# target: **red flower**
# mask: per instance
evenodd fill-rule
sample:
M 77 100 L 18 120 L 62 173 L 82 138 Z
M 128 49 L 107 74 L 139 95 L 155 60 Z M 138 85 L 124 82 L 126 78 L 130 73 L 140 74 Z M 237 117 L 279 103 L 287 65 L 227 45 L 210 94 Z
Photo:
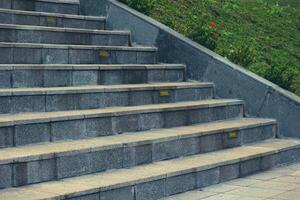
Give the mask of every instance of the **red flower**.
M 209 26 L 213 28 L 217 27 L 216 26 L 216 23 L 212 21 L 212 22 L 209 23 Z

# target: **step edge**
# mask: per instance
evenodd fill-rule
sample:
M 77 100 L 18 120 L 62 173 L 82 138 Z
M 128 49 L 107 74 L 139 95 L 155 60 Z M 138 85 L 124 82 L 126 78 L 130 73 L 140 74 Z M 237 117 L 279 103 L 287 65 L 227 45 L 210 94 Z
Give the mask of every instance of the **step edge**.
M 246 123 L 239 125 L 233 124 L 229 127 L 223 128 L 217 128 L 209 131 L 205 130 L 205 131 L 200 130 L 201 126 L 205 126 L 210 123 L 195 125 L 200 128 L 197 132 L 196 130 L 191 133 L 186 134 L 179 133 L 176 135 L 168 136 L 170 135 L 164 135 L 160 138 L 148 139 L 142 139 L 138 141 L 132 142 L 120 143 L 116 142 L 115 144 L 105 145 L 99 145 L 95 147 L 89 148 L 75 148 L 58 152 L 54 151 L 54 150 L 50 152 L 9 159 L 0 160 L 0 165 L 17 163 L 20 162 L 27 162 L 41 160 L 50 159 L 56 157 L 60 157 L 74 155 L 81 153 L 87 153 L 102 150 L 112 149 L 121 147 L 130 146 L 130 147 L 135 146 L 151 143 L 155 143 L 165 141 L 171 141 L 175 139 L 184 138 L 202 137 L 203 136 L 218 134 L 221 132 L 224 134 L 227 132 L 234 130 L 242 130 L 267 126 L 271 125 L 276 126 L 277 124 L 276 120 L 270 119 L 256 119 L 256 122 L 248 121 L 248 123 L 246 118 L 242 120 L 226 120 L 230 122 L 234 123 L 238 121 L 246 121 Z M 19 149 L 25 149 L 31 147 L 37 147 L 42 146 L 45 144 L 49 144 L 46 148 L 55 148 L 55 146 L 55 141 L 51 147 L 51 143 L 43 143 L 38 144 L 30 146 L 25 146 L 6 148 L 2 149 L 2 151 L 7 152 L 10 150 Z M 139 134 L 149 135 L 153 131 L 169 131 L 176 130 L 176 128 L 166 128 L 165 129 L 161 129 L 145 131 Z M 78 141 L 64 141 L 56 142 L 58 144 L 66 144 L 70 145 L 70 143 L 75 145 Z M 94 138 L 80 140 L 86 142 L 103 139 L 105 140 L 108 138 Z M 220 122 L 211 122 L 212 125 L 219 124 L 226 121 L 218 121 Z M 194 126 L 185 126 L 180 128 L 180 130 L 191 127 Z M 121 136 L 106 136 L 112 138 L 117 138 Z M 125 135 L 126 136 L 134 135 L 134 133 L 130 133 Z M 251 120 L 251 118 L 248 119 Z
M 20 43 L 4 42 L 0 42 L 0 48 L 27 48 L 46 49 L 83 49 L 102 50 L 100 49 L 107 50 L 117 50 L 136 51 L 140 51 L 157 52 L 158 49 L 156 47 L 138 46 L 110 46 L 90 45 L 73 45 L 53 44 L 48 44 L 28 43 Z
M 28 25 L 10 24 L 0 24 L 0 29 L 20 30 L 37 31 L 57 32 L 74 33 L 82 33 L 87 34 L 87 33 L 91 34 L 106 35 L 131 35 L 131 32 L 126 30 L 102 30 L 92 29 L 72 28 L 58 27 L 40 26 Z
M 245 101 L 233 99 L 220 99 L 218 100 L 214 99 L 211 100 L 192 101 L 186 102 L 161 104 L 147 105 L 136 106 L 122 107 L 116 107 L 97 109 L 83 110 L 69 111 L 47 112 L 48 113 L 57 114 L 53 117 L 45 116 L 45 112 L 30 113 L 26 113 L 11 115 L 0 115 L 0 127 L 13 126 L 13 125 L 30 124 L 41 123 L 62 121 L 69 120 L 81 119 L 85 119 L 109 116 L 109 117 L 118 116 L 129 115 L 129 114 L 162 112 L 175 111 L 179 111 L 187 109 L 187 108 L 192 109 L 208 108 L 217 107 L 238 105 L 243 106 Z M 21 119 L 17 120 L 11 119 L 10 120 L 4 117 L 17 117 L 30 116 L 31 114 L 31 119 Z M 43 117 L 39 116 L 43 113 Z M 129 110 L 124 111 L 125 108 Z M 189 103 L 191 105 L 185 105 Z M 162 108 L 160 107 L 165 106 Z
M 85 195 L 103 191 L 114 190 L 112 189 L 120 188 L 126 186 L 132 186 L 138 184 L 152 181 L 157 180 L 164 178 L 176 176 L 176 174 L 184 175 L 190 173 L 203 171 L 209 169 L 213 169 L 213 168 L 225 166 L 229 164 L 241 163 L 241 162 L 254 159 L 264 157 L 265 154 L 271 155 L 276 154 L 282 149 L 278 148 L 279 149 L 264 149 L 265 152 L 261 153 L 254 154 L 253 156 L 246 156 L 239 158 L 234 158 L 230 160 L 220 162 L 214 161 L 210 164 L 207 164 L 203 166 L 196 167 L 192 167 L 185 169 L 181 169 L 177 171 L 173 172 L 163 172 L 160 174 L 154 174 L 150 175 L 146 174 L 145 177 L 139 178 L 141 177 L 128 181 L 119 181 L 119 183 L 115 183 L 106 185 L 96 184 L 89 184 L 87 188 L 83 188 L 83 189 L 72 192 L 67 193 L 67 192 L 62 193 L 50 194 L 45 190 L 40 190 L 36 188 L 44 184 L 45 183 L 36 184 L 29 186 L 22 187 L 11 189 L 12 188 L 0 190 L 0 192 L 7 192 L 22 191 L 26 189 L 33 192 L 41 192 L 45 195 L 51 196 L 53 199 L 64 198 L 68 198 L 77 197 L 81 195 Z M 79 184 L 81 180 L 77 177 L 69 178 L 63 179 L 59 181 L 54 182 L 61 183 L 65 183 L 71 185 L 75 185 Z M 139 166 L 131 169 L 118 170 L 119 172 L 130 173 L 134 170 L 138 170 L 140 168 Z M 91 177 L 95 178 L 100 177 L 99 173 L 95 173 L 91 175 L 86 175 L 79 178 Z M 290 145 L 290 149 L 300 148 L 300 143 L 298 144 L 294 144 Z M 153 166 L 154 165 L 158 166 L 167 161 L 162 161 L 149 165 Z M 45 182 L 46 185 L 55 181 Z M 187 159 L 192 159 L 193 156 Z M 108 173 L 115 173 L 112 171 Z M 244 148 L 242 147 L 236 147 L 239 148 Z M 268 140 L 271 142 L 273 140 Z
M 17 96 L 25 96 L 48 95 L 53 95 L 57 94 L 61 95 L 74 94 L 86 94 L 95 93 L 116 92 L 120 92 L 143 91 L 149 91 L 154 90 L 152 91 L 168 90 L 189 89 L 200 88 L 198 89 L 205 88 L 211 88 L 214 86 L 213 83 L 206 82 L 196 83 L 190 83 L 182 84 L 182 82 L 178 82 L 178 84 L 167 84 L 169 83 L 163 84 L 131 84 L 126 87 L 117 88 L 123 85 L 113 85 L 83 86 L 57 87 L 32 88 L 22 88 L 0 89 L 0 97 Z
M 74 19 L 84 20 L 93 21 L 106 21 L 106 17 L 104 16 L 93 16 L 77 15 L 58 13 L 39 12 L 33 11 L 20 10 L 8 9 L 0 8 L 0 13 L 6 13 L 17 14 L 21 15 L 22 14 L 26 15 L 39 16 L 43 16 L 48 17 L 46 16 L 53 17 L 63 18 Z

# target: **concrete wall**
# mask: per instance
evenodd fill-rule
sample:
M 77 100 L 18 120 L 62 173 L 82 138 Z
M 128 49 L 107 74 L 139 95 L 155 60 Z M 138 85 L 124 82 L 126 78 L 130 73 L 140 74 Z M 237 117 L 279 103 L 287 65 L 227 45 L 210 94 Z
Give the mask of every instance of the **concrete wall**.
M 134 43 L 145 45 L 155 46 L 159 48 L 159 61 L 169 63 L 182 63 L 187 64 L 187 73 L 189 79 L 204 81 L 211 81 L 215 83 L 217 96 L 221 98 L 239 98 L 245 100 L 246 104 L 246 116 L 252 116 L 274 118 L 278 120 L 281 137 L 296 137 L 300 138 L 300 97 L 283 89 L 272 83 L 234 64 L 222 57 L 200 45 L 186 38 L 180 34 L 150 18 L 114 0 L 81 0 L 81 13 L 89 15 L 106 15 L 108 19 L 107 24 L 107 29 L 132 30 L 132 39 Z

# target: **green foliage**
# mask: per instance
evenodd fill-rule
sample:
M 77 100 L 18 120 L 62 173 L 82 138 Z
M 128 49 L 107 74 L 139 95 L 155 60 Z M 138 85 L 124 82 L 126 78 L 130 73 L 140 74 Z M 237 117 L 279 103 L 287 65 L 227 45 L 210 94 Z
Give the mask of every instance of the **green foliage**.
M 195 26 L 195 27 L 188 35 L 188 37 L 197 42 L 203 45 L 212 50 L 214 50 L 217 46 L 217 41 L 219 37 L 219 34 L 215 28 L 213 28 L 206 24 L 200 24 L 202 25 Z
M 121 0 L 130 6 L 148 15 L 201 44 L 234 62 L 275 83 L 284 88 L 296 93 L 300 96 L 300 36 L 299 32 L 300 22 L 300 7 L 299 0 L 246 0 L 242 1 L 232 0 Z M 214 22 L 215 26 L 210 26 L 210 22 Z
M 157 0 L 119 0 L 122 2 L 137 10 L 146 14 L 150 14 L 149 13 L 154 6 Z

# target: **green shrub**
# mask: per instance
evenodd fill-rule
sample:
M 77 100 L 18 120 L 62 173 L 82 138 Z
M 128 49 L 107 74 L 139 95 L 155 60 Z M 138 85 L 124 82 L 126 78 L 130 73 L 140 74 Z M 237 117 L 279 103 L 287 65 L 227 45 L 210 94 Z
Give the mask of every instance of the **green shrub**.
M 218 40 L 220 35 L 215 27 L 209 26 L 209 24 L 201 24 L 197 26 L 192 29 L 188 36 L 188 37 L 195 41 L 212 50 L 216 50 L 215 49 L 217 46 L 217 40 Z M 213 21 L 212 23 L 214 23 Z
M 139 11 L 144 13 L 148 15 L 151 10 L 154 6 L 157 0 L 120 0 L 120 2 L 122 2 Z

